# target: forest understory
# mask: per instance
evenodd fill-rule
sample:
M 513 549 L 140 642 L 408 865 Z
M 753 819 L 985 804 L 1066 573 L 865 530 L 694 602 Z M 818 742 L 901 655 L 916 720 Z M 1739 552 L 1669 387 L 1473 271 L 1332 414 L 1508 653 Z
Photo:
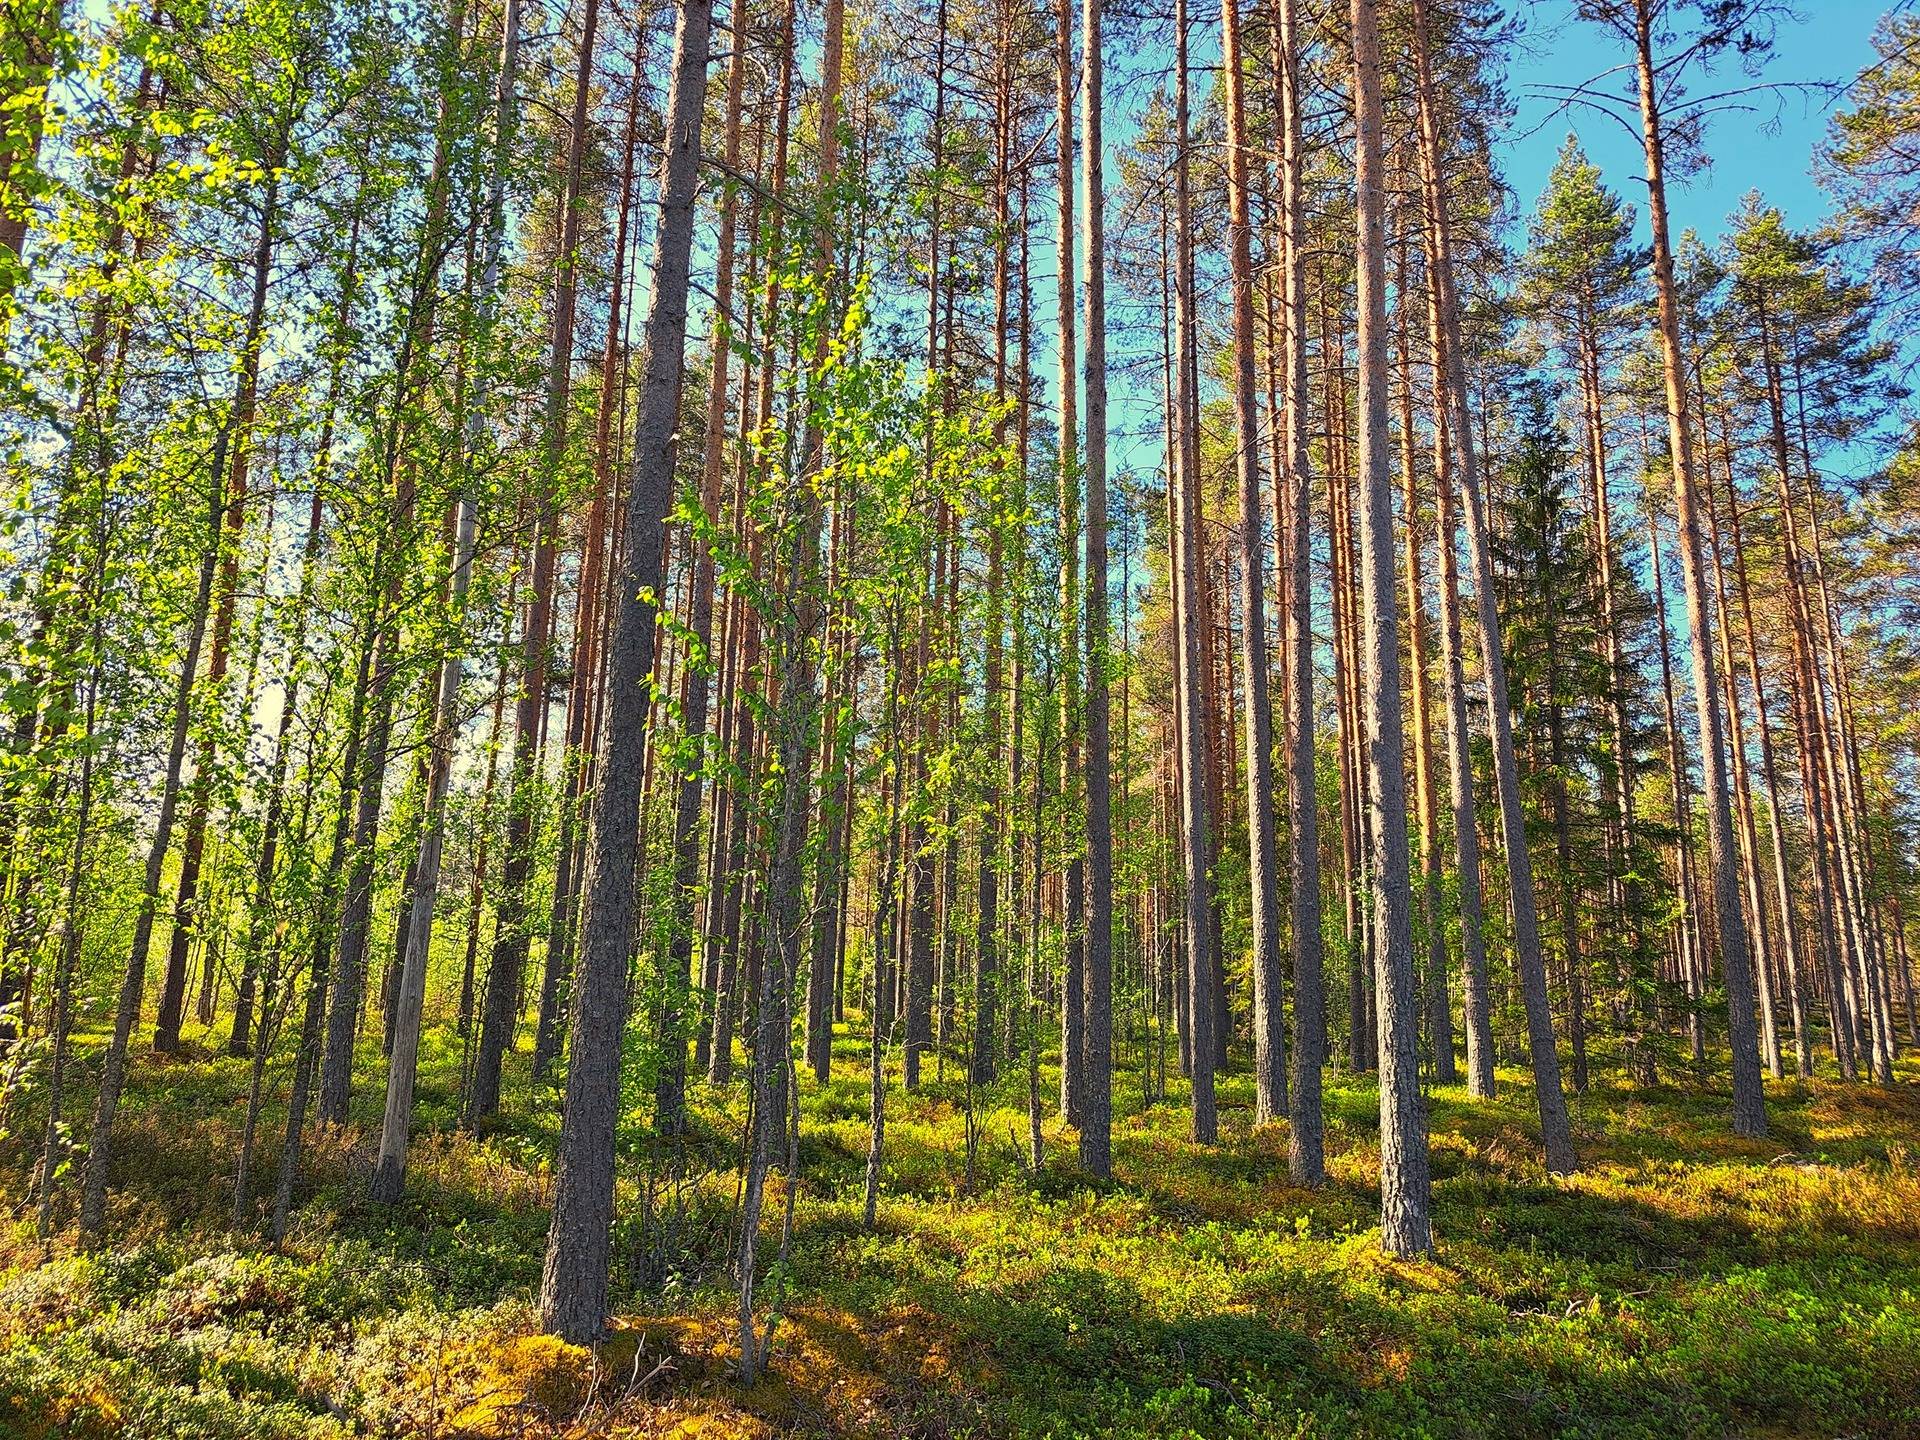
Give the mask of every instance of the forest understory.
M 1920 1437 L 1920 8 L 1905 0 L 28 0 L 0 0 L 0 1440 L 583 1440 L 629 1436 L 1252 1437 Z
M 1222 1075 L 1220 1144 L 1192 1144 L 1181 1090 L 1143 1109 L 1138 1068 L 1117 1077 L 1113 1181 L 1090 1185 L 1053 1117 L 1034 1172 L 1020 1082 L 979 1097 L 971 1184 L 961 1067 L 895 1103 L 876 1225 L 861 1223 L 867 1131 L 864 1042 L 841 1029 L 833 1084 L 802 1083 L 803 1144 L 792 1216 L 768 1373 L 740 1388 L 729 1234 L 738 1207 L 740 1095 L 694 1086 L 695 1123 L 682 1142 L 637 1141 L 621 1156 L 611 1334 L 596 1353 L 541 1334 L 536 1300 L 557 1118 L 551 1089 L 481 1140 L 456 1131 L 459 1038 L 438 1032 L 424 1050 L 419 1100 L 425 1129 L 402 1206 L 368 1205 L 372 1111 L 316 1142 L 290 1234 L 278 1249 L 227 1231 L 234 1155 L 248 1091 L 247 1062 L 199 1055 L 136 1064 L 116 1164 L 112 1250 L 90 1255 L 10 1229 L 0 1275 L 0 1434 L 37 1437 L 606 1436 L 1902 1436 L 1920 1430 L 1920 1067 L 1909 1056 L 1892 1091 L 1795 1080 L 1770 1086 L 1768 1139 L 1728 1136 L 1723 1098 L 1684 1082 L 1570 1097 L 1583 1171 L 1557 1180 L 1541 1168 L 1529 1082 L 1503 1065 L 1495 1101 L 1472 1101 L 1455 1085 L 1429 1091 L 1436 1255 L 1407 1262 L 1379 1249 L 1377 1099 L 1366 1077 L 1335 1076 L 1326 1093 L 1329 1184 L 1315 1192 L 1288 1183 L 1284 1124 L 1253 1127 L 1251 1075 Z M 7 1197 L 20 1196 L 29 1158 L 17 1144 L 0 1154 Z M 780 1248 L 787 1191 L 772 1183 L 764 1245 Z

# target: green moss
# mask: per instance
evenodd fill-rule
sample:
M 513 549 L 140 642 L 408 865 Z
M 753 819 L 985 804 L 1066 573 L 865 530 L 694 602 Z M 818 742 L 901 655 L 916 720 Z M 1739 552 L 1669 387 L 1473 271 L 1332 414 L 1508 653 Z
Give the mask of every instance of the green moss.
M 42 1251 L 22 1229 L 0 1278 L 0 1435 L 240 1437 L 371 1434 L 929 1434 L 1029 1437 L 1920 1435 L 1920 1106 L 1909 1061 L 1894 1092 L 1791 1083 L 1773 1090 L 1773 1139 L 1740 1142 L 1726 1132 L 1723 1099 L 1676 1088 L 1596 1091 L 1574 1103 L 1585 1168 L 1564 1182 L 1545 1176 L 1530 1138 L 1531 1094 L 1510 1074 L 1492 1103 L 1446 1088 L 1431 1095 L 1438 1254 L 1412 1264 L 1379 1253 L 1372 1089 L 1340 1080 L 1329 1089 L 1330 1184 L 1308 1193 L 1286 1181 L 1283 1126 L 1253 1131 L 1248 1076 L 1223 1077 L 1221 1144 L 1193 1147 L 1178 1103 L 1143 1108 L 1122 1084 L 1115 1134 L 1115 1181 L 1093 1187 L 1072 1168 L 1072 1137 L 1050 1124 L 1046 1168 L 1025 1169 L 1024 1076 L 979 1099 L 981 1141 L 969 1189 L 959 1066 L 911 1097 L 893 1089 L 879 1226 L 859 1223 L 867 1130 L 857 1042 L 841 1036 L 842 1071 L 827 1089 L 803 1082 L 806 1140 L 775 1378 L 743 1396 L 729 1383 L 728 1265 L 740 1094 L 694 1087 L 698 1121 L 686 1142 L 656 1146 L 636 1118 L 624 1142 L 614 1298 L 629 1322 L 616 1376 L 548 1364 L 527 1348 L 544 1239 L 552 1097 L 510 1112 L 486 1139 L 422 1136 L 401 1208 L 369 1209 L 361 1197 L 364 1139 L 317 1150 L 293 1240 L 278 1254 L 220 1233 L 221 1184 L 183 1187 L 185 1170 L 220 1153 L 234 1119 L 222 1063 L 137 1070 L 139 1136 L 115 1205 L 127 1248 L 94 1256 Z M 8 1187 L 24 1182 L 23 1155 L 0 1150 Z M 626 1385 L 665 1360 L 653 1382 L 628 1396 Z M 770 1200 L 768 1253 L 785 1204 Z

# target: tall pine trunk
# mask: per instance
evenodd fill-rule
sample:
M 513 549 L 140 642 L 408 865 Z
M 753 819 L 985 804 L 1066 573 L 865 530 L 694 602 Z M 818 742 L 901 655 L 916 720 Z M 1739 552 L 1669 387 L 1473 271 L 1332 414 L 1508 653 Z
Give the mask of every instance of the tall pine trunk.
M 1086 588 L 1084 605 L 1087 887 L 1084 996 L 1085 1016 L 1079 1151 L 1082 1166 L 1097 1178 L 1111 1175 L 1113 884 L 1111 793 L 1107 496 L 1107 412 L 1102 14 L 1104 0 L 1082 0 L 1085 125 L 1082 154 L 1085 335 L 1083 372 L 1085 395 Z
M 1287 1100 L 1285 1033 L 1281 980 L 1278 855 L 1275 828 L 1272 718 L 1269 701 L 1260 467 L 1248 163 L 1240 25 L 1236 0 L 1222 0 L 1222 51 L 1226 85 L 1229 242 L 1233 322 L 1233 389 L 1240 509 L 1241 640 L 1251 916 L 1256 1095 L 1255 1122 L 1272 1121 L 1285 1113 Z
M 1413 960 L 1398 626 L 1392 524 L 1387 321 L 1386 316 L 1385 169 L 1382 151 L 1381 61 L 1376 0 L 1352 0 L 1355 129 L 1356 271 L 1358 293 L 1360 574 L 1366 758 L 1369 781 L 1369 923 L 1374 932 L 1378 1026 L 1382 1241 L 1387 1252 L 1407 1257 L 1432 1249 L 1426 1121 L 1419 1089 L 1417 1001 Z
M 1280 581 L 1285 597 L 1284 672 L 1286 711 L 1290 926 L 1293 955 L 1295 1033 L 1292 1054 L 1288 1138 L 1289 1172 L 1295 1183 L 1314 1187 L 1325 1181 L 1322 1076 L 1327 1051 L 1317 810 L 1311 567 L 1311 473 L 1306 298 L 1307 206 L 1301 112 L 1305 97 L 1305 57 L 1296 0 L 1275 0 L 1281 135 L 1281 224 L 1283 233 L 1284 401 L 1282 412 L 1284 472 L 1274 475 L 1275 488 L 1285 493 Z
M 1635 0 L 1636 34 L 1635 62 L 1640 102 L 1671 459 L 1683 576 L 1688 602 L 1690 643 L 1707 817 L 1710 883 L 1727 998 L 1733 1086 L 1732 1129 L 1740 1136 L 1764 1136 L 1767 1126 L 1758 1052 L 1753 979 L 1739 893 L 1739 879 L 1728 789 L 1721 699 L 1708 631 L 1709 617 L 1697 506 L 1697 485 L 1672 250 L 1670 246 L 1664 172 L 1665 141 L 1653 47 L 1653 0 Z
M 1203 548 L 1196 417 L 1192 410 L 1189 336 L 1194 325 L 1189 204 L 1187 45 L 1186 0 L 1176 0 L 1176 207 L 1174 245 L 1176 337 L 1173 488 L 1174 497 L 1175 635 L 1181 768 L 1181 849 L 1185 870 L 1189 1059 L 1192 1083 L 1192 1133 L 1196 1143 L 1213 1144 L 1217 1138 L 1213 985 L 1214 981 L 1208 790 L 1210 742 L 1203 630 L 1208 621 L 1200 574 Z
M 625 552 L 608 597 L 614 624 L 608 653 L 607 708 L 591 815 L 579 957 L 573 985 L 568 1065 L 552 1216 L 540 1291 L 544 1329 L 574 1343 L 588 1343 L 603 1334 L 606 1318 L 622 1042 L 627 1012 L 627 967 L 633 929 L 640 834 L 641 782 L 649 716 L 647 686 L 655 661 L 655 615 L 647 597 L 663 594 L 664 520 L 671 505 L 680 416 L 692 246 L 711 26 L 711 0 L 677 0 L 671 88 L 662 143 L 661 202 L 647 323 L 647 360 L 634 431 L 634 460 L 625 518 Z
M 1080 1124 L 1080 1100 L 1084 1071 L 1085 976 L 1084 867 L 1075 802 L 1081 767 L 1081 535 L 1079 439 L 1076 368 L 1074 170 L 1076 131 L 1074 112 L 1073 0 L 1056 0 L 1056 109 L 1059 200 L 1057 240 L 1058 389 L 1059 431 L 1058 515 L 1061 564 L 1059 579 L 1059 756 L 1062 878 L 1061 1043 L 1060 1105 L 1068 1124 Z

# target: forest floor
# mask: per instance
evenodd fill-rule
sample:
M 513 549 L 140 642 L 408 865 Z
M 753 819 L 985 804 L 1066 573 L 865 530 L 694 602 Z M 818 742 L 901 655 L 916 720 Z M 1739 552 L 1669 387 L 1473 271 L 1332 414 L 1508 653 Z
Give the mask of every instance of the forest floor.
M 983 1108 L 970 1187 L 958 1066 L 911 1098 L 889 1093 L 887 1165 L 876 1231 L 860 1223 L 868 1117 L 863 1046 L 842 1034 L 830 1087 L 802 1082 L 805 1134 L 788 1259 L 761 1290 L 781 1307 L 771 1375 L 745 1391 L 734 1382 L 728 1255 L 741 1103 L 697 1085 L 695 1135 L 675 1148 L 640 1140 L 623 1155 L 613 1337 L 597 1356 L 539 1336 L 536 1311 L 557 1096 L 513 1076 L 520 1107 L 484 1141 L 451 1134 L 461 1052 L 447 1033 L 428 1037 L 407 1202 L 385 1211 L 364 1201 L 372 1134 L 352 1127 L 311 1148 L 293 1233 L 280 1252 L 226 1234 L 232 1163 L 247 1091 L 247 1062 L 206 1055 L 136 1064 L 123 1108 L 109 1252 L 40 1245 L 22 1199 L 37 1121 L 23 1105 L 0 1149 L 0 1191 L 14 1219 L 0 1234 L 0 1434 L 8 1437 L 577 1436 L 1920 1436 L 1920 1067 L 1908 1058 L 1894 1090 L 1792 1082 L 1771 1086 L 1769 1139 L 1731 1138 L 1723 1096 L 1677 1086 L 1574 1097 L 1582 1173 L 1551 1181 L 1536 1158 L 1530 1088 L 1504 1071 L 1501 1098 L 1477 1104 L 1452 1087 L 1431 1094 L 1436 1257 L 1409 1264 L 1378 1249 L 1375 1095 L 1365 1078 L 1332 1080 L 1327 1095 L 1331 1183 L 1311 1193 L 1287 1183 L 1284 1126 L 1251 1127 L 1251 1077 L 1224 1079 L 1220 1145 L 1194 1147 L 1178 1096 L 1142 1109 L 1137 1076 L 1121 1079 L 1111 1184 L 1091 1185 L 1074 1170 L 1072 1136 L 1049 1124 L 1047 1165 L 1027 1170 L 1023 1074 Z M 379 1103 L 377 1050 L 367 1052 L 355 1112 L 370 1126 Z M 775 1182 L 763 1255 L 776 1252 L 787 1193 Z

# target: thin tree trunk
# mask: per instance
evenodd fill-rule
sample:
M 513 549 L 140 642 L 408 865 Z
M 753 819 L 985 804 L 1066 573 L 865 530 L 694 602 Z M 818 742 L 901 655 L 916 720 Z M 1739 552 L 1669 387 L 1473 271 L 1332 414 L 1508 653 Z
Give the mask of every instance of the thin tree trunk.
M 223 477 L 227 495 L 224 524 L 215 537 L 221 554 L 204 685 L 223 702 L 239 588 L 240 550 L 244 527 L 261 352 L 278 214 L 279 183 L 276 175 L 267 182 L 254 248 L 251 298 L 242 341 L 240 371 L 232 411 L 215 456 L 230 459 L 230 471 Z M 211 813 L 213 772 L 219 759 L 211 739 L 198 749 L 183 845 L 173 921 L 153 1043 L 159 1053 L 177 1053 L 184 1012 L 188 961 L 202 906 L 199 883 Z M 221 483 L 221 469 L 215 468 L 216 484 Z
M 787 997 L 797 973 L 802 934 L 801 896 L 812 774 L 809 752 L 820 706 L 812 648 L 823 610 L 819 593 L 822 501 L 813 482 L 824 460 L 824 437 L 811 418 L 802 442 L 800 481 L 786 558 L 787 596 L 780 618 L 780 664 L 776 743 L 782 781 L 764 919 L 765 951 L 759 977 L 749 1128 L 740 1217 L 740 1245 L 737 1258 L 742 1384 L 751 1385 L 765 1365 L 773 1320 L 765 1337 L 755 1336 L 755 1255 L 764 1188 L 773 1139 L 785 1131 L 787 1103 L 797 1103 L 784 1082 L 791 1063 Z M 832 270 L 836 212 L 829 207 L 838 170 L 844 14 L 841 0 L 826 0 L 818 117 L 820 211 L 813 279 L 823 290 Z M 817 373 L 826 368 L 831 326 L 823 326 L 811 361 Z
M 1678 707 L 1672 671 L 1670 636 L 1658 522 L 1650 502 L 1647 506 L 1649 544 L 1659 648 L 1672 826 L 1674 834 L 1674 883 L 1679 907 L 1673 923 L 1675 939 L 1674 966 L 1687 995 L 1689 1036 L 1695 1066 L 1704 1060 L 1704 1022 L 1701 1007 L 1701 975 L 1697 964 L 1698 904 L 1692 868 L 1691 825 L 1692 802 L 1684 748 L 1678 726 Z
M 1733 659 L 1730 610 L 1717 509 L 1714 494 L 1712 457 L 1709 449 L 1704 472 L 1707 539 L 1714 572 L 1718 652 L 1728 718 L 1739 854 L 1754 942 L 1754 966 L 1758 991 L 1761 1052 L 1770 1075 L 1778 1080 L 1784 1073 L 1772 985 L 1775 967 L 1762 878 L 1743 719 L 1737 689 L 1738 670 Z M 1728 484 L 1733 487 L 1731 443 L 1725 447 Z M 1705 424 L 1706 412 L 1703 396 L 1702 415 Z
M 294 600 L 294 626 L 288 649 L 288 675 L 283 694 L 261 831 L 262 841 L 255 868 L 253 913 L 249 918 L 241 977 L 227 1050 L 232 1057 L 249 1054 L 257 985 L 257 958 L 267 939 L 268 919 L 274 908 L 273 886 L 282 831 L 292 733 L 304 676 L 313 582 L 321 548 L 325 516 L 325 490 L 319 482 L 329 462 L 345 362 L 344 350 L 331 363 L 315 464 L 315 480 L 302 552 L 300 576 Z M 356 194 L 339 303 L 339 324 L 343 331 L 351 320 L 357 271 L 361 221 Z
M 1776 754 L 1759 652 L 1746 560 L 1738 488 L 1730 479 L 1728 503 L 1736 582 L 1741 604 L 1747 674 L 1753 696 L 1761 748 L 1762 779 L 1766 790 L 1770 847 L 1776 905 L 1780 920 L 1783 951 L 1782 969 L 1787 981 L 1794 1036 L 1796 1075 L 1808 1079 L 1813 1072 L 1802 958 L 1802 945 L 1785 842 L 1783 818 L 1779 797 Z
M 1479 840 L 1473 790 L 1471 747 L 1462 652 L 1453 466 L 1446 407 L 1436 376 L 1434 443 L 1437 543 L 1440 573 L 1442 686 L 1447 710 L 1448 759 L 1459 895 L 1467 1085 L 1469 1096 L 1485 1099 L 1493 1096 L 1495 1083 L 1489 978 L 1485 946 Z
M 1655 1077 L 1653 1057 L 1646 1033 L 1653 986 L 1647 939 L 1644 885 L 1634 861 L 1636 835 L 1634 758 L 1627 712 L 1626 660 L 1618 608 L 1599 344 L 1590 309 L 1584 309 L 1579 352 L 1594 533 L 1607 675 L 1607 708 L 1612 753 L 1613 857 L 1614 880 L 1630 947 L 1628 969 L 1615 1020 L 1621 1026 L 1627 1074 L 1639 1084 L 1650 1084 Z
M 37 1232 L 43 1242 L 53 1235 L 58 1157 L 64 1133 L 63 1098 L 74 1012 L 74 989 L 81 953 L 94 794 L 95 733 L 101 666 L 102 613 L 100 604 L 105 578 L 105 474 L 102 470 L 99 522 L 92 579 L 88 638 L 89 670 L 85 684 L 72 856 L 68 870 L 59 949 L 55 963 L 49 1029 L 52 1043 L 46 1078 L 46 1114 L 37 1179 L 39 1190 Z
M 1239 16 L 1236 0 L 1222 0 L 1222 50 L 1226 84 L 1229 240 L 1233 319 L 1233 382 L 1240 507 L 1241 629 L 1252 953 L 1256 1096 L 1256 1124 L 1278 1119 L 1287 1109 L 1285 1030 L 1281 980 L 1278 858 L 1275 832 L 1272 718 L 1269 701 L 1259 444 L 1248 165 Z
M 454 746 L 461 723 L 459 693 L 464 675 L 464 647 L 458 630 L 463 621 L 476 541 L 478 505 L 465 483 L 455 501 L 455 535 L 447 602 L 456 631 L 441 665 L 431 720 L 432 734 L 428 776 L 405 944 L 392 1020 L 392 1045 L 379 1150 L 369 1193 L 375 1204 L 397 1204 L 403 1192 L 433 918 L 437 904 Z M 491 340 L 503 240 L 506 168 L 512 142 L 514 99 L 520 41 L 520 0 L 506 0 L 494 110 L 494 147 L 485 203 L 485 245 L 475 319 L 475 355 L 484 356 Z M 468 397 L 458 464 L 464 469 L 473 466 L 484 434 L 489 387 L 486 367 L 479 365 Z M 550 605 L 550 595 L 535 594 L 534 614 Z M 535 561 L 534 586 L 540 588 L 540 561 Z M 551 545 L 543 521 L 541 544 Z
M 1422 914 L 1426 932 L 1425 1014 L 1436 1083 L 1457 1084 L 1458 1074 L 1453 1045 L 1443 901 L 1443 867 L 1439 818 L 1434 786 L 1432 725 L 1429 702 L 1427 621 L 1417 480 L 1409 304 L 1402 300 L 1398 327 L 1400 383 L 1400 442 L 1405 527 L 1407 628 L 1409 635 L 1409 687 L 1413 703 L 1413 754 L 1415 770 L 1416 817 L 1421 837 Z M 1407 283 L 1404 237 L 1400 246 L 1399 285 L 1404 297 Z
M 1288 1139 L 1289 1174 L 1295 1183 L 1315 1187 L 1325 1182 L 1322 1078 L 1327 1052 L 1318 830 L 1311 596 L 1311 481 L 1306 299 L 1307 211 L 1301 113 L 1305 98 L 1305 61 L 1295 0 L 1275 0 L 1281 135 L 1281 201 L 1284 248 L 1285 372 L 1283 413 L 1285 471 L 1284 562 L 1279 570 L 1285 594 L 1284 680 L 1287 703 L 1290 923 L 1293 953 L 1295 1026 L 1291 1073 Z
M 1076 136 L 1074 115 L 1073 0 L 1056 0 L 1056 111 L 1059 191 L 1057 250 L 1059 355 L 1058 386 L 1060 580 L 1059 584 L 1060 792 L 1064 865 L 1060 1104 L 1068 1124 L 1081 1124 L 1081 1095 L 1084 1076 L 1085 969 L 1084 862 L 1076 829 L 1075 791 L 1082 764 L 1080 545 L 1080 471 L 1078 446 L 1074 256 L 1074 163 Z
M 1562 1087 L 1538 922 L 1536 897 L 1512 732 L 1512 719 L 1474 437 L 1451 249 L 1451 217 L 1438 110 L 1432 81 L 1427 0 L 1412 0 L 1430 282 L 1438 303 L 1436 368 L 1449 401 L 1465 503 L 1469 553 L 1472 560 L 1481 657 L 1514 924 L 1515 962 L 1526 1012 L 1537 1108 L 1548 1171 L 1569 1174 L 1577 1164 Z
M 982 682 L 982 744 L 989 752 L 980 794 L 974 978 L 974 1030 L 970 1040 L 969 1085 L 977 1088 L 991 1083 L 997 1070 L 995 1050 L 999 977 L 999 879 L 1007 831 L 1000 786 L 1003 767 L 1018 764 L 1019 715 L 1016 695 L 1013 748 L 1005 748 L 1003 678 L 1005 611 L 1002 591 L 1006 581 L 1004 507 L 1010 499 L 1023 510 L 1025 495 L 1014 497 L 994 496 L 986 506 L 987 587 Z M 994 373 L 996 404 L 1007 403 L 1010 245 L 1010 168 L 1014 126 L 1008 2 L 1000 0 L 996 13 L 995 114 L 995 166 Z M 995 422 L 995 445 L 1005 444 L 1004 421 Z M 1007 788 L 1018 794 L 1017 774 Z M 1020 663 L 1016 656 L 1016 691 Z
M 1211 901 L 1207 781 L 1210 771 L 1202 628 L 1207 622 L 1200 581 L 1202 539 L 1197 448 L 1189 379 L 1190 349 L 1186 339 L 1194 323 L 1190 262 L 1191 244 L 1188 192 L 1187 0 L 1176 0 L 1176 208 L 1175 241 L 1177 357 L 1175 389 L 1174 541 L 1177 591 L 1175 629 L 1182 777 L 1181 849 L 1185 865 L 1188 1004 L 1192 1090 L 1192 1132 L 1195 1143 L 1212 1144 L 1218 1139 L 1214 1084 L 1215 1063 Z
M 192 713 L 192 691 L 206 629 L 215 575 L 224 506 L 217 497 L 213 505 L 213 540 L 204 551 L 179 675 L 175 687 L 172 730 L 155 831 L 148 853 L 130 953 L 117 998 L 113 1030 L 104 1056 L 94 1112 L 83 1187 L 80 1227 L 83 1238 L 96 1245 L 103 1237 L 113 1124 L 124 1081 L 128 1045 L 140 1008 L 164 863 L 169 850 L 182 784 L 182 772 Z
M 1110 1177 L 1113 1064 L 1112 985 L 1113 925 L 1113 867 L 1109 689 L 1109 600 L 1107 514 L 1107 398 L 1102 20 L 1104 0 L 1082 0 L 1082 50 L 1085 127 L 1082 150 L 1085 341 L 1084 347 L 1086 524 L 1085 661 L 1085 777 L 1087 821 L 1084 1070 L 1081 1084 L 1080 1165 L 1095 1177 Z
M 417 479 L 412 458 L 404 453 L 413 421 L 410 408 L 420 377 L 418 366 L 431 350 L 437 314 L 448 206 L 453 78 L 442 79 L 419 262 L 413 275 L 396 363 L 392 409 L 385 423 L 380 468 L 392 515 L 377 544 L 368 583 L 372 594 L 366 643 L 371 649 L 371 669 L 362 682 L 372 690 L 355 794 L 351 866 L 347 872 L 321 1064 L 317 1113 L 323 1123 L 344 1124 L 348 1116 L 355 1048 L 366 984 L 366 949 L 371 924 L 375 852 L 392 732 L 395 681 L 400 662 L 399 607 L 412 540 Z M 463 0 L 451 0 L 445 28 L 452 65 L 465 54 L 467 11 Z
M 366 633 L 357 650 L 357 671 L 350 696 L 331 840 L 319 890 L 303 1012 L 275 1186 L 271 1238 L 276 1246 L 286 1233 L 314 1075 L 320 1063 L 330 977 L 328 963 L 334 939 L 333 925 L 361 765 L 360 754 L 366 718 L 367 683 L 373 658 L 377 611 L 365 617 Z M 330 395 L 314 463 L 316 496 L 331 469 L 335 395 Z M 345 333 L 353 311 L 356 272 L 351 249 L 339 301 L 341 334 Z M 342 361 L 336 361 L 336 378 Z
M 603 577 L 608 560 L 609 516 L 612 505 L 613 420 L 617 404 L 624 396 L 623 384 L 626 272 L 638 111 L 642 88 L 637 79 L 628 88 L 608 312 L 601 361 L 593 450 L 594 489 L 589 507 L 580 563 L 562 769 L 564 784 L 560 816 L 555 883 L 537 1016 L 532 1068 L 534 1080 L 543 1080 L 559 1047 L 561 991 L 570 970 L 576 930 L 575 908 L 581 864 L 582 825 L 594 750 L 594 720 L 602 687 L 600 634 L 606 614 Z M 475 1124 L 476 1095 L 469 1084 L 466 1123 Z
M 497 1109 L 502 1061 L 510 1046 L 533 929 L 526 892 L 534 859 L 539 737 L 546 721 L 548 660 L 552 637 L 559 515 L 552 495 L 565 461 L 577 294 L 581 175 L 592 136 L 588 123 L 599 0 L 586 0 L 582 16 L 562 190 L 541 437 L 541 461 L 546 484 L 535 483 L 533 555 L 517 667 L 515 726 L 495 937 L 489 962 L 468 1105 L 468 1124 L 490 1117 Z M 489 285 L 481 301 L 492 303 Z

